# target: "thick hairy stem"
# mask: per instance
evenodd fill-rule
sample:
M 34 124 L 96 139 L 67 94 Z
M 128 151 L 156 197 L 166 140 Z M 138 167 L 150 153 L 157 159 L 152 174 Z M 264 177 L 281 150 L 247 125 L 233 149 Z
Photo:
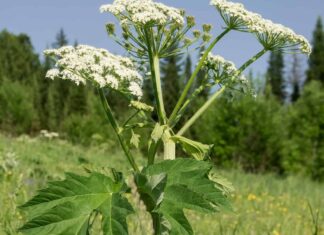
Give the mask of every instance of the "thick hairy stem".
M 224 85 L 221 89 L 214 93 L 210 99 L 192 116 L 186 123 L 178 132 L 177 135 L 183 135 L 194 123 L 209 107 L 214 101 L 215 100 L 223 93 L 226 87 Z
M 113 115 L 112 111 L 108 102 L 104 94 L 103 89 L 98 89 L 99 94 L 101 99 L 102 104 L 108 119 L 112 126 L 116 134 L 122 148 L 127 158 L 133 169 L 137 172 L 139 172 L 139 169 L 127 145 L 122 137 L 120 133 L 120 128 L 118 124 Z
M 176 144 L 170 139 L 171 135 L 170 131 L 167 130 L 164 134 L 163 142 L 164 146 L 164 160 L 174 160 L 176 157 Z
M 171 115 L 169 121 L 169 123 L 173 123 L 173 122 L 175 119 L 179 110 L 184 102 L 196 77 L 201 69 L 211 50 L 212 50 L 219 40 L 220 40 L 232 29 L 227 28 L 214 40 L 206 50 L 200 60 L 192 75 L 188 81 Z

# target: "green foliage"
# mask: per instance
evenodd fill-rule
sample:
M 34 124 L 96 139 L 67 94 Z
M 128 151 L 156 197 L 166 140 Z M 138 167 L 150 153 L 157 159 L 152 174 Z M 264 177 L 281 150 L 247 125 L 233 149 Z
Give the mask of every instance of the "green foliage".
M 285 88 L 285 84 L 283 72 L 284 72 L 284 66 L 283 53 L 280 51 L 273 51 L 270 56 L 269 63 L 269 67 L 267 73 L 267 85 L 270 86 L 271 92 L 279 101 L 284 102 L 285 97 L 286 95 L 284 90 Z
M 33 105 L 33 89 L 29 86 L 24 85 L 16 81 L 12 81 L 5 79 L 0 87 L 0 126 L 2 130 L 5 130 L 11 133 L 18 134 L 31 132 L 34 128 L 36 124 L 35 121 L 36 117 L 35 116 L 36 111 Z
M 140 174 L 136 175 L 136 182 L 141 198 L 147 206 L 149 212 L 154 216 L 158 216 L 160 221 L 165 220 L 169 226 L 164 227 L 159 229 L 166 231 L 169 230 L 170 234 L 193 234 L 193 230 L 184 213 L 184 209 L 192 210 L 203 213 L 212 213 L 224 208 L 230 209 L 227 197 L 223 191 L 216 187 L 217 183 L 207 176 L 212 168 L 211 163 L 189 159 L 181 159 L 165 161 L 144 168 Z
M 232 103 L 224 98 L 218 100 L 215 104 L 202 118 L 198 123 L 195 128 L 199 140 L 205 143 L 214 144 L 212 155 L 213 161 L 224 166 L 240 166 L 244 169 L 251 172 L 264 172 L 270 170 L 278 172 L 282 172 L 281 158 L 282 158 L 281 152 L 285 147 L 283 141 L 286 137 L 285 132 L 284 120 L 282 118 L 282 110 L 280 104 L 273 98 L 268 99 L 261 97 L 255 99 L 251 97 L 246 97 L 237 102 Z
M 314 81 L 309 83 L 305 88 L 300 99 L 292 106 L 289 115 L 289 119 L 290 119 L 288 127 L 289 133 L 289 138 L 287 138 L 287 142 L 285 150 L 286 154 L 285 161 L 285 168 L 289 171 L 296 173 L 302 172 L 305 174 L 310 175 L 315 179 L 324 180 L 324 123 L 324 108 L 323 103 L 324 99 L 323 86 L 318 82 Z
M 133 212 L 132 207 L 122 195 L 125 191 L 125 184 L 122 180 L 118 179 L 113 180 L 109 177 L 99 173 L 92 173 L 86 177 L 68 173 L 65 180 L 52 182 L 47 185 L 49 187 L 38 192 L 40 193 L 21 207 L 29 210 L 29 221 L 20 230 L 25 234 L 60 234 L 64 235 L 75 234 L 84 235 L 88 234 L 91 227 L 91 217 L 93 213 L 98 213 L 102 215 L 102 227 L 104 234 L 110 235 L 119 234 L 128 234 L 126 221 L 126 217 Z
M 14 35 L 5 30 L 0 32 L 0 79 L 6 77 L 11 80 L 19 81 L 26 84 L 30 84 L 32 80 L 31 77 L 39 76 L 40 62 L 37 54 L 35 54 L 30 38 L 25 34 Z

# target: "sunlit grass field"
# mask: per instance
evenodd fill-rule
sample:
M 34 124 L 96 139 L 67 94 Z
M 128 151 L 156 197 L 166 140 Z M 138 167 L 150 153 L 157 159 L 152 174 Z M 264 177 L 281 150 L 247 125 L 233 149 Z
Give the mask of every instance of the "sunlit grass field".
M 236 190 L 232 195 L 233 211 L 225 211 L 217 215 L 203 215 L 186 212 L 193 221 L 193 227 L 197 234 L 205 235 L 222 234 L 244 234 L 301 235 L 324 234 L 324 184 L 316 183 L 298 176 L 282 178 L 272 175 L 251 175 L 235 170 L 218 172 L 233 183 Z M 61 179 L 64 175 L 64 171 L 79 172 L 84 172 L 84 168 L 103 170 L 106 166 L 121 169 L 127 174 L 129 169 L 127 163 L 116 148 L 112 148 L 110 144 L 104 144 L 88 147 L 74 146 L 66 141 L 27 137 L 11 138 L 0 135 L 0 234 L 20 234 L 15 231 L 24 221 L 24 215 L 16 208 L 35 194 L 36 190 L 45 185 L 47 181 Z M 141 234 L 145 235 L 150 233 L 148 215 L 142 212 L 131 216 L 129 220 L 130 228 L 130 234 Z M 134 207 L 144 207 L 137 201 L 133 201 Z M 144 163 L 144 159 L 138 154 L 138 161 Z

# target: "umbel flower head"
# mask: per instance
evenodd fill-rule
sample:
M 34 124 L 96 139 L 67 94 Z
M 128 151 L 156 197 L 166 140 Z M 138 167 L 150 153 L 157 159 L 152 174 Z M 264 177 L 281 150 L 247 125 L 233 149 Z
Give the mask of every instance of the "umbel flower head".
M 210 52 L 204 64 L 203 69 L 207 72 L 208 78 L 208 83 L 211 85 L 219 85 L 221 86 L 226 85 L 229 90 L 226 94 L 233 96 L 231 91 L 239 91 L 251 95 L 256 95 L 250 83 L 242 73 L 242 71 L 236 68 L 235 64 L 233 62 L 229 61 L 218 55 L 214 55 Z
M 202 39 L 202 35 L 195 32 L 192 40 L 185 37 L 185 35 L 191 28 L 195 26 L 195 18 L 191 16 L 186 16 L 184 11 L 173 7 L 167 6 L 161 3 L 156 2 L 152 0 L 115 0 L 112 4 L 108 4 L 100 6 L 100 11 L 112 13 L 119 21 L 122 29 L 122 37 L 116 35 L 114 23 L 107 23 L 106 28 L 108 33 L 118 44 L 122 46 L 133 56 L 137 58 L 148 57 L 148 51 L 152 51 L 160 57 L 158 58 L 164 58 L 175 54 L 179 54 L 194 43 Z M 206 26 L 207 31 L 210 29 Z M 209 32 L 204 32 L 205 34 Z
M 141 86 L 143 79 L 141 75 L 137 72 L 134 64 L 130 59 L 112 54 L 106 50 L 84 45 L 80 45 L 76 47 L 67 46 L 57 49 L 44 50 L 44 55 L 53 56 L 57 61 L 56 68 L 52 69 L 47 72 L 46 77 L 52 79 L 58 77 L 72 81 L 78 85 L 81 83 L 84 84 L 88 81 L 98 87 L 106 87 L 134 96 L 138 99 L 142 97 L 142 91 Z
M 122 24 L 128 24 L 130 20 L 130 22 L 143 25 L 149 24 L 160 25 L 164 25 L 168 23 L 176 23 L 180 25 L 184 25 L 184 18 L 181 10 L 171 7 L 165 5 L 161 3 L 157 3 L 150 0 L 116 0 L 111 4 L 103 5 L 99 8 L 101 12 L 109 12 L 113 14 L 120 19 Z
M 242 75 L 233 62 L 226 60 L 222 57 L 218 55 L 214 55 L 211 53 L 209 53 L 203 67 L 208 73 L 208 74 L 211 78 L 213 80 L 218 83 L 223 83 L 221 84 L 228 83 L 247 82 L 246 78 Z
M 309 55 L 311 52 L 311 47 L 309 43 L 305 37 L 298 35 L 292 30 L 280 24 L 276 24 L 269 20 L 265 19 L 260 15 L 249 11 L 245 9 L 243 4 L 230 2 L 226 0 L 211 0 L 210 4 L 216 7 L 228 28 L 236 30 L 254 33 L 257 37 L 260 43 L 268 50 L 280 50 L 284 52 L 294 52 L 299 51 L 305 54 Z

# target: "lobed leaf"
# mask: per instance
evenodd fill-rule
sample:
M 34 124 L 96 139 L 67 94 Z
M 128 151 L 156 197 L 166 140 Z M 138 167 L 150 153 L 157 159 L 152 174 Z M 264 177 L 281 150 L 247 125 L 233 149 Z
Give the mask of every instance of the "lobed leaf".
M 126 217 L 133 212 L 132 207 L 122 195 L 125 189 L 125 183 L 121 180 L 113 181 L 109 176 L 94 172 L 87 176 L 81 176 L 68 173 L 64 181 L 58 181 L 49 183 L 47 188 L 39 191 L 39 194 L 20 207 L 27 210 L 29 221 L 19 230 L 25 234 L 32 235 L 40 234 L 45 235 L 87 235 L 90 216 L 95 211 L 100 213 L 103 217 L 103 226 L 104 234 L 112 235 L 121 234 L 128 234 Z
M 213 213 L 218 211 L 222 208 L 231 209 L 226 193 L 222 188 L 218 187 L 217 183 L 209 178 L 209 174 L 212 169 L 212 164 L 207 162 L 180 158 L 175 160 L 169 160 L 144 168 L 141 173 L 136 178 L 136 183 L 142 199 L 148 207 L 151 213 L 159 213 L 161 219 L 166 219 L 171 226 L 169 234 L 193 234 L 193 231 L 183 212 L 184 208 L 204 213 Z

